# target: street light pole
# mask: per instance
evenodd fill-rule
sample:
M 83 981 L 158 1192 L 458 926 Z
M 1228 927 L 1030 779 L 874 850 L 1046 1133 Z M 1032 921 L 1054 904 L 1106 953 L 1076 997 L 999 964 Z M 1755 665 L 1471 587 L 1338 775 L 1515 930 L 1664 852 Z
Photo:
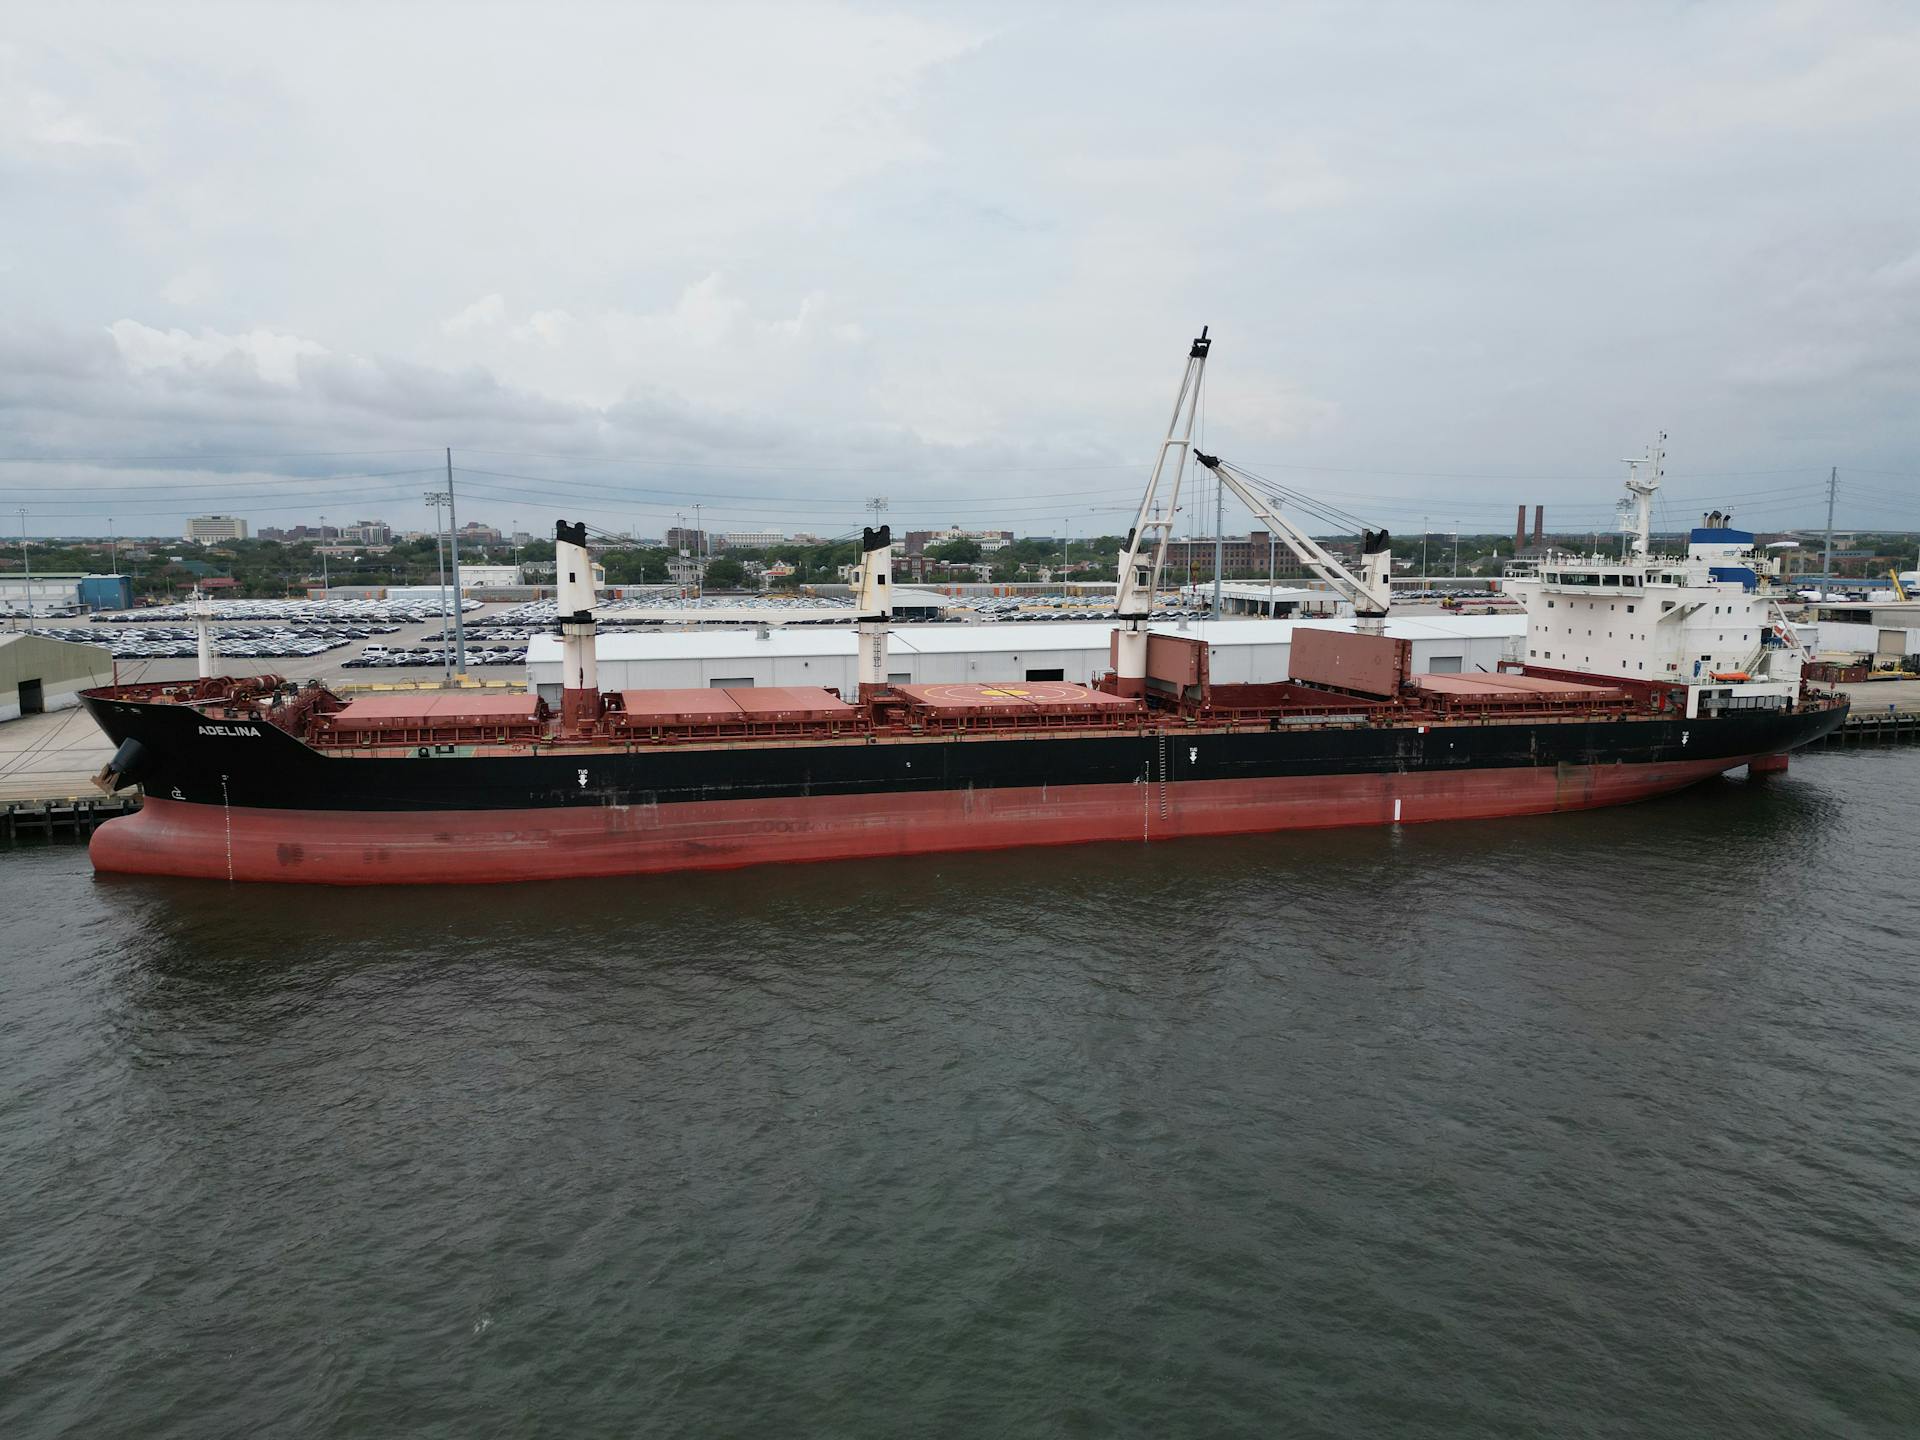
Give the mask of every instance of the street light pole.
M 428 492 L 423 499 L 434 508 L 436 531 L 436 553 L 438 584 L 442 629 L 439 639 L 439 647 L 442 653 L 443 677 L 451 677 L 450 654 L 447 646 L 446 619 L 447 593 L 444 533 L 440 510 L 448 501 L 445 492 Z
M 451 600 L 453 607 L 455 654 L 458 673 L 464 676 L 467 669 L 462 604 L 460 591 L 457 522 L 455 508 L 453 471 L 450 446 L 446 451 L 446 491 L 449 568 L 451 573 Z
M 320 514 L 320 550 L 323 567 L 323 600 L 330 600 L 330 581 L 328 577 L 326 523 L 324 514 Z
M 25 506 L 19 508 L 21 532 L 21 546 L 26 589 L 27 617 L 30 622 L 35 616 L 30 557 L 28 546 L 27 527 L 27 511 Z

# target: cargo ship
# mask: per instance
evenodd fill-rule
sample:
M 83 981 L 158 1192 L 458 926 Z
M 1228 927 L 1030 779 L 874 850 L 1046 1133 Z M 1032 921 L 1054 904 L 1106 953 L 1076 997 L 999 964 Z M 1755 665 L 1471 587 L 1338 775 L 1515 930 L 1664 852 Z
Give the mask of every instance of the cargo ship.
M 1191 345 L 1176 405 L 1120 561 L 1111 669 L 1089 686 L 1059 680 L 922 686 L 888 682 L 892 537 L 886 527 L 865 530 L 854 582 L 859 684 L 851 696 L 816 687 L 602 691 L 597 677 L 592 567 L 584 524 L 555 525 L 564 682 L 557 708 L 538 695 L 464 690 L 344 698 L 321 684 L 204 674 L 192 681 L 112 686 L 85 692 L 83 703 L 118 748 L 96 782 L 106 791 L 141 786 L 143 807 L 96 830 L 90 852 L 98 871 L 248 881 L 344 884 L 477 883 L 635 874 L 967 850 L 1497 817 L 1609 806 L 1667 793 L 1740 766 L 1767 772 L 1844 720 L 1846 703 L 1800 679 L 1803 651 L 1723 532 L 1675 557 L 1651 554 L 1647 520 L 1660 462 L 1628 479 L 1635 506 L 1630 556 L 1547 555 L 1508 583 L 1529 607 L 1524 651 L 1491 673 L 1412 674 L 1410 642 L 1386 634 L 1391 549 L 1385 531 L 1363 531 L 1355 570 L 1286 519 L 1256 476 L 1193 447 L 1192 428 L 1210 343 L 1205 333 Z M 1284 681 L 1213 684 L 1206 643 L 1149 622 L 1189 465 L 1208 469 L 1354 607 L 1352 623 L 1296 627 Z

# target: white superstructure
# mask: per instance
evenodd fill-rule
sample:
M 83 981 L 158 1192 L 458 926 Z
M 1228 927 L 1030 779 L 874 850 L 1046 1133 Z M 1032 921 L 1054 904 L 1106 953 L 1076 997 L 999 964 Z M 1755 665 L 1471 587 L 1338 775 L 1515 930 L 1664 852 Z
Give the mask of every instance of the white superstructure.
M 1772 599 L 1760 590 L 1760 577 L 1768 563 L 1756 558 L 1753 535 L 1733 529 L 1717 512 L 1691 531 L 1686 556 L 1651 555 L 1648 511 L 1660 481 L 1660 446 L 1656 444 L 1645 461 L 1637 461 L 1627 483 L 1631 501 L 1623 509 L 1623 527 L 1633 537 L 1632 552 L 1624 558 L 1556 552 L 1511 567 L 1503 587 L 1526 607 L 1528 619 L 1524 658 L 1528 665 L 1589 675 L 1686 686 L 1688 716 L 1731 708 L 1769 708 L 1789 705 L 1798 691 L 1804 651 Z

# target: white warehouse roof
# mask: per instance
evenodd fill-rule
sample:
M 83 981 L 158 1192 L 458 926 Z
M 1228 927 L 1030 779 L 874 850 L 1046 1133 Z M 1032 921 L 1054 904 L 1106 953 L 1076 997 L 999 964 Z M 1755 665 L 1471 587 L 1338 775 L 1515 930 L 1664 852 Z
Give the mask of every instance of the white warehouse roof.
M 597 649 L 602 689 L 650 688 L 746 681 L 757 684 L 852 685 L 856 632 L 850 627 L 773 628 L 764 637 L 752 629 L 600 634 Z M 910 675 L 915 683 L 944 683 L 972 678 L 1017 678 L 1024 669 L 1062 669 L 1066 679 L 1084 681 L 1107 669 L 1112 622 L 1043 622 L 897 626 L 889 635 L 890 673 Z M 1357 622 L 1349 618 L 1280 621 L 1258 618 L 1155 624 L 1154 632 L 1203 639 L 1215 650 L 1214 673 L 1221 682 L 1284 678 L 1292 634 L 1297 627 L 1352 630 Z M 1508 641 L 1525 636 L 1524 614 L 1476 616 L 1441 614 L 1388 618 L 1387 634 L 1414 641 L 1416 670 L 1440 655 L 1461 660 L 1467 668 L 1493 668 Z M 529 686 L 560 684 L 561 644 L 556 636 L 540 635 L 530 640 L 527 661 Z

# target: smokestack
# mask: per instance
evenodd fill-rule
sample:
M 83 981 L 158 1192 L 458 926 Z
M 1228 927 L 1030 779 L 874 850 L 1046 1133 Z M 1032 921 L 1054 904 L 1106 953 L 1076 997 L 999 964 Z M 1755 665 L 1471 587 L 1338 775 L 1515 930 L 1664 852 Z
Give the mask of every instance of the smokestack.
M 1516 528 L 1514 534 L 1514 550 L 1516 555 L 1525 548 L 1526 536 L 1526 505 L 1522 502 L 1517 508 Z
M 1536 548 L 1542 547 L 1544 540 L 1544 505 L 1536 504 L 1534 510 L 1533 543 Z

